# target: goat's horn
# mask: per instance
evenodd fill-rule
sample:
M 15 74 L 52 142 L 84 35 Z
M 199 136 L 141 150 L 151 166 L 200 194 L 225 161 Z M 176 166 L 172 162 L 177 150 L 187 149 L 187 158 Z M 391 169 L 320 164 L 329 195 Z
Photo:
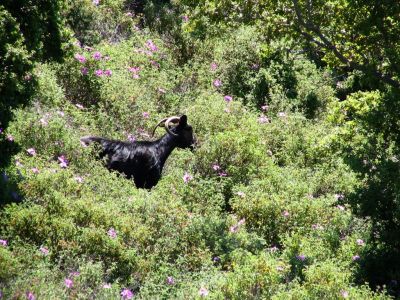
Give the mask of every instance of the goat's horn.
M 155 127 L 152 133 L 152 137 L 153 137 L 158 126 L 160 126 L 160 124 L 161 124 L 168 120 L 168 118 L 165 118 L 161 120 Z
M 165 121 L 165 125 L 164 125 L 167 132 L 171 134 L 171 135 L 178 136 L 176 133 L 172 132 L 169 128 L 169 123 L 174 122 L 172 123 L 176 123 L 179 122 L 180 118 L 176 116 L 174 116 L 169 118 Z

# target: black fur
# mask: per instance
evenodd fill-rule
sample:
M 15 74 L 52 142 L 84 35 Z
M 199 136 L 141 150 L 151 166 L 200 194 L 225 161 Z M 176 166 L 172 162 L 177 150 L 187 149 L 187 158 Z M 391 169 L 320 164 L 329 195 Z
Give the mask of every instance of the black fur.
M 135 183 L 136 187 L 149 189 L 156 185 L 161 177 L 162 170 L 165 162 L 170 154 L 176 147 L 181 148 L 192 148 L 195 140 L 191 126 L 187 124 L 187 118 L 184 114 L 180 119 L 179 124 L 170 130 L 178 136 L 167 133 L 159 139 L 153 142 L 147 141 L 123 142 L 124 141 L 111 140 L 99 137 L 84 137 L 80 140 L 86 144 L 93 142 L 99 143 L 102 147 L 102 151 L 101 156 L 107 156 L 107 169 L 114 170 L 123 173 L 129 178 L 133 178 Z

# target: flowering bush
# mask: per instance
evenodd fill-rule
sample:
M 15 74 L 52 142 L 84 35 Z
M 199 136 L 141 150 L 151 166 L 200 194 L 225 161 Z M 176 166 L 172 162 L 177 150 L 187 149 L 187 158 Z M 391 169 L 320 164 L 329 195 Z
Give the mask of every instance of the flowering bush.
M 396 210 L 380 210 L 374 204 L 395 204 L 395 189 L 385 189 L 385 197 L 362 193 L 366 185 L 395 187 L 396 168 L 387 174 L 384 162 L 396 162 L 396 135 L 373 134 L 368 132 L 390 132 L 379 117 L 378 108 L 387 107 L 389 94 L 378 92 L 353 93 L 341 102 L 337 102 L 329 73 L 298 52 L 293 42 L 262 35 L 252 23 L 257 13 L 243 11 L 243 17 L 236 14 L 240 9 L 262 8 L 252 0 L 242 8 L 231 6 L 237 2 L 219 4 L 199 20 L 199 11 L 186 10 L 188 2 L 148 1 L 143 8 L 117 0 L 83 0 L 67 4 L 63 12 L 80 43 L 76 43 L 63 63 L 37 63 L 31 74 L 37 79 L 32 105 L 13 109 L 13 121 L 6 126 L 0 125 L 0 143 L 5 146 L 0 168 L 0 298 L 57 299 L 245 299 L 249 298 L 282 299 L 389 299 L 384 290 L 374 292 L 365 285 L 359 285 L 359 278 L 364 283 L 375 268 L 369 264 L 378 246 L 395 253 L 397 240 L 387 228 L 395 223 Z M 121 174 L 107 171 L 96 147 L 81 144 L 79 138 L 88 134 L 129 141 L 154 140 L 151 134 L 154 125 L 164 117 L 186 113 L 197 137 L 195 151 L 175 149 L 165 164 L 162 178 L 152 190 L 138 189 Z M 234 12 L 232 29 L 210 21 L 210 16 L 222 16 L 224 7 Z M 143 12 L 141 23 L 153 27 L 131 29 L 133 10 Z M 223 26 L 204 29 L 203 24 L 217 24 Z M 397 285 L 393 281 L 387 290 L 394 292 Z M 390 211 L 393 223 L 384 223 Z M 396 278 L 394 272 L 384 276 Z M 160 128 L 155 135 L 165 134 Z

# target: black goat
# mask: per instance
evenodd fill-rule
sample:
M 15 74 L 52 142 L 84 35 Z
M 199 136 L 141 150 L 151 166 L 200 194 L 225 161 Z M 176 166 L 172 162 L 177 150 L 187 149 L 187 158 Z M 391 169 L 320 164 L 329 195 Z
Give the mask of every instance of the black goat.
M 153 130 L 153 136 L 158 126 L 164 126 L 167 132 L 164 136 L 154 142 L 146 141 L 125 142 L 90 136 L 81 138 L 81 141 L 86 144 L 93 142 L 101 144 L 103 150 L 100 157 L 108 156 L 107 163 L 107 169 L 114 170 L 123 173 L 129 178 L 133 177 L 136 187 L 149 189 L 156 185 L 161 177 L 162 170 L 165 162 L 175 147 L 182 148 L 193 148 L 195 141 L 192 128 L 187 122 L 187 115 L 182 116 L 166 118 L 160 121 Z M 177 123 L 176 127 L 170 128 L 170 123 Z

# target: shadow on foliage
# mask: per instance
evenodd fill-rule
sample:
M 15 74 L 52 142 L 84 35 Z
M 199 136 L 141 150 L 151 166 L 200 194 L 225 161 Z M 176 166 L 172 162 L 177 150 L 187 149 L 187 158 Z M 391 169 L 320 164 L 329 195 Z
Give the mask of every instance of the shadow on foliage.
M 18 182 L 22 179 L 22 175 L 18 172 L 17 177 L 11 177 L 7 172 L 5 168 L 12 164 L 11 158 L 20 151 L 19 145 L 14 142 L 9 141 L 3 138 L 0 138 L 0 208 L 5 205 L 11 203 L 18 203 L 22 201 L 21 193 L 18 188 Z
M 400 110 L 399 91 L 390 91 L 383 96 L 381 105 L 363 119 L 364 128 L 368 133 L 367 137 L 369 146 L 362 149 L 352 149 L 352 154 L 348 155 L 347 162 L 354 171 L 358 172 L 363 180 L 362 186 L 351 195 L 347 199 L 356 215 L 371 220 L 371 229 L 368 245 L 361 257 L 360 267 L 357 273 L 357 278 L 360 283 L 368 282 L 372 288 L 378 289 L 385 286 L 390 294 L 396 297 L 400 296 L 400 182 L 400 143 L 400 125 L 397 120 Z
M 398 180 L 400 175 L 400 171 L 398 163 L 387 161 L 383 162 L 372 172 L 368 176 L 366 187 L 355 192 L 349 199 L 349 201 L 357 215 L 370 218 L 372 225 L 370 235 L 369 248 L 365 250 L 362 256 L 362 261 L 357 276 L 361 284 L 368 281 L 372 288 L 377 288 L 387 285 L 388 291 L 393 295 L 400 296 L 400 286 L 396 282 L 400 280 L 400 227 L 399 216 L 400 218 L 399 206 L 400 196 L 398 192 L 400 187 Z
M 9 177 L 5 170 L 12 164 L 11 159 L 21 149 L 12 141 L 12 137 L 7 137 L 4 133 L 13 117 L 13 110 L 30 104 L 31 99 L 37 87 L 37 82 L 33 74 L 34 62 L 50 60 L 62 61 L 64 52 L 61 44 L 68 37 L 64 33 L 60 12 L 62 1 L 20 1 L 6 0 L 1 2 L 0 9 L 0 109 L 0 126 L 2 133 L 0 133 L 0 205 L 11 202 L 21 202 L 21 197 L 17 190 L 17 184 L 18 178 Z

